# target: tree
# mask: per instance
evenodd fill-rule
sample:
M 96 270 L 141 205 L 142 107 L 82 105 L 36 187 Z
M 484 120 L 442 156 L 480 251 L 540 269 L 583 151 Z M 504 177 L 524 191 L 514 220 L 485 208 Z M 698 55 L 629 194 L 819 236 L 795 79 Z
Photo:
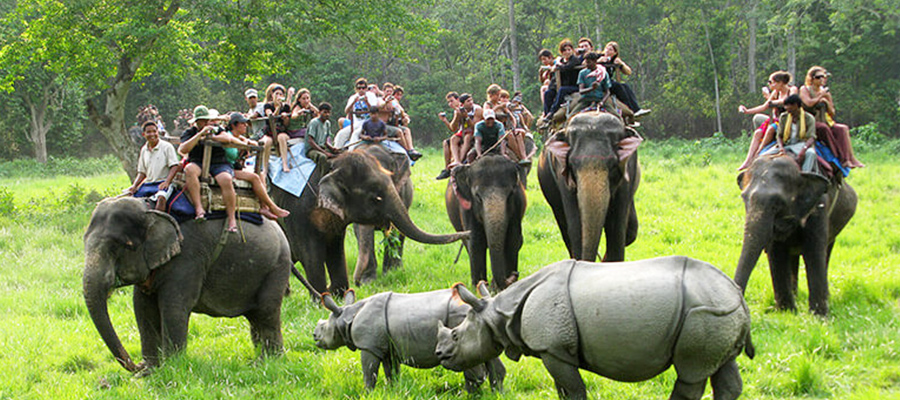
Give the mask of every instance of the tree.
M 0 47 L 0 63 L 11 67 L 3 78 L 3 87 L 10 90 L 29 73 L 28 67 L 8 61 L 29 57 L 34 63 L 46 63 L 49 70 L 73 79 L 88 92 L 87 114 L 109 143 L 127 173 L 133 178 L 138 149 L 129 141 L 126 130 L 125 106 L 134 80 L 158 73 L 177 79 L 196 72 L 224 80 L 256 80 L 274 70 L 287 70 L 289 65 L 310 62 L 302 46 L 309 40 L 325 36 L 340 38 L 354 45 L 358 51 L 376 51 L 396 44 L 398 40 L 421 41 L 430 33 L 430 23 L 410 14 L 412 2 L 408 0 L 377 2 L 332 1 L 327 3 L 298 0 L 249 3 L 207 0 L 35 0 L 17 3 L 16 9 L 6 18 L 26 26 L 22 33 Z M 393 39 L 385 40 L 388 31 Z

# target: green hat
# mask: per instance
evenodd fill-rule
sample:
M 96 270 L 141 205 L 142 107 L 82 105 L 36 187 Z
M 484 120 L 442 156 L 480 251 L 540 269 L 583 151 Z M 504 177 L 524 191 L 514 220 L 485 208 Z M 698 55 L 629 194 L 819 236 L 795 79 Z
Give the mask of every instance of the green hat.
M 188 123 L 193 123 L 198 120 L 210 120 L 219 118 L 218 111 L 214 109 L 211 110 L 206 107 L 207 106 L 199 105 L 194 108 L 193 113 L 193 118 Z

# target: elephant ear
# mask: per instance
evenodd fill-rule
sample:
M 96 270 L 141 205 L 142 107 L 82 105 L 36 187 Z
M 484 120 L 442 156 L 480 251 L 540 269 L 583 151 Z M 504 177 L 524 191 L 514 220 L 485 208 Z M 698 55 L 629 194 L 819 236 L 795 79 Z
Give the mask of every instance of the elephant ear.
M 750 174 L 746 171 L 741 171 L 737 177 L 737 183 L 742 192 L 749 182 Z
M 463 209 L 467 210 L 471 208 L 471 202 L 473 198 L 470 182 L 469 171 L 469 165 L 462 165 L 453 169 L 452 172 L 454 191 L 457 195 L 460 201 L 460 205 Z
M 144 257 L 147 263 L 148 268 L 152 270 L 166 263 L 173 257 L 180 254 L 183 237 L 178 223 L 171 215 L 155 210 L 149 210 L 144 214 L 148 221 L 147 236 L 143 245 Z
M 818 174 L 812 173 L 801 173 L 801 180 L 798 186 L 794 201 L 794 215 L 801 221 L 801 225 L 805 225 L 806 219 L 814 212 L 816 207 L 824 207 L 823 201 L 823 196 L 827 191 L 829 183 L 827 179 Z
M 618 141 L 616 151 L 621 170 L 624 171 L 624 180 L 630 182 L 631 179 L 627 165 L 629 161 L 636 153 L 638 147 L 643 142 L 643 138 L 633 129 L 629 127 L 625 129 L 626 136 Z
M 517 176 L 518 180 L 518 184 L 524 187 L 527 181 L 527 175 L 528 171 L 524 165 L 516 163 Z

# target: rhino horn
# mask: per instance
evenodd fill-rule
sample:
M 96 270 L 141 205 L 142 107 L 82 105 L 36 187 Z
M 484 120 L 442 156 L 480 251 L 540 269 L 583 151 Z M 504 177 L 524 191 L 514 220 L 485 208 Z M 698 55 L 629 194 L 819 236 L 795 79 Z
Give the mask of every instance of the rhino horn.
M 483 298 L 491 298 L 491 294 L 488 288 L 488 284 L 485 280 L 480 280 L 476 286 L 478 292 L 481 296 Z
M 354 290 L 351 288 L 346 291 L 343 298 L 344 306 L 350 305 L 355 303 L 357 299 L 356 300 L 356 295 Z
M 329 310 L 336 315 L 340 315 L 342 311 L 341 307 L 336 304 L 331 295 L 331 294 L 326 292 L 322 294 L 322 303 L 325 308 Z
M 454 288 L 458 294 L 461 300 L 471 306 L 476 312 L 480 312 L 484 309 L 486 301 L 482 299 L 479 299 L 462 284 L 458 284 L 454 286 Z

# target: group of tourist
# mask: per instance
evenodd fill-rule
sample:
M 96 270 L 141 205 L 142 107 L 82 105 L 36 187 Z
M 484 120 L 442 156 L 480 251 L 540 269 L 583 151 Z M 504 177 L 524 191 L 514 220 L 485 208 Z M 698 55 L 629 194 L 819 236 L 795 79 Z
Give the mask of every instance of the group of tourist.
M 827 81 L 830 75 L 826 69 L 820 66 L 812 66 L 807 73 L 802 87 L 798 87 L 791 84 L 793 77 L 788 71 L 776 71 L 771 74 L 762 92 L 766 99 L 761 105 L 750 108 L 740 104 L 738 111 L 744 114 L 754 114 L 753 122 L 756 127 L 748 153 L 738 170 L 743 170 L 749 167 L 753 160 L 760 155 L 772 154 L 784 151 L 790 152 L 799 158 L 804 171 L 819 173 L 817 161 L 818 154 L 815 147 L 816 139 L 825 145 L 844 168 L 856 168 L 866 166 L 855 157 L 850 141 L 848 125 L 834 122 L 835 108 L 833 98 L 827 87 Z

